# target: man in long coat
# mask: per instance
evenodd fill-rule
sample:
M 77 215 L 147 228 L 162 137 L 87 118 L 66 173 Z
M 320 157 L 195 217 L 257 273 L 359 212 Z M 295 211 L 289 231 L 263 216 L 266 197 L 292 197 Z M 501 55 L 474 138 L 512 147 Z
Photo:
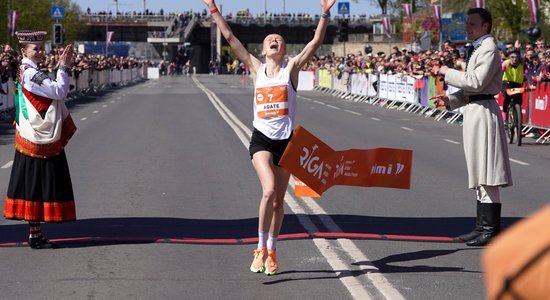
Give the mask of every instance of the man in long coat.
M 465 106 L 463 114 L 463 141 L 468 173 L 469 189 L 476 189 L 477 199 L 477 218 L 475 229 L 471 232 L 458 237 L 470 246 L 481 246 L 486 244 L 500 231 L 501 207 L 499 188 L 512 185 L 510 166 L 507 146 L 501 111 L 494 97 L 501 90 L 502 82 L 501 60 L 495 39 L 490 35 L 492 24 L 492 17 L 488 10 L 481 8 L 473 8 L 468 11 L 468 18 L 466 27 L 468 38 L 474 41 L 468 49 L 467 67 L 465 73 L 442 66 L 438 72 L 443 75 L 447 84 L 459 88 L 459 91 L 448 96 L 441 95 L 434 97 L 436 104 L 450 105 L 451 109 Z

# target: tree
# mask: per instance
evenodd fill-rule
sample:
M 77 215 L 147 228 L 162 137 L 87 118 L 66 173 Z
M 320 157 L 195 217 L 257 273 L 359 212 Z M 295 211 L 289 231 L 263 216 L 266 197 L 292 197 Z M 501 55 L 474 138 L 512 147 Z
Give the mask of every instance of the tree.
M 507 0 L 486 0 L 486 6 L 491 12 L 493 16 L 493 33 L 498 34 L 500 39 L 514 40 L 521 37 L 521 39 L 526 40 L 525 36 L 520 35 L 521 32 L 529 27 L 529 8 L 526 0 L 517 0 L 513 1 Z M 444 1 L 443 13 L 462 11 L 466 11 L 471 5 L 471 0 L 456 0 L 454 1 Z M 541 19 L 544 23 L 546 19 L 544 7 L 550 5 L 550 0 L 539 0 Z M 543 25 L 542 28 L 546 28 L 548 27 Z
M 395 0 L 391 2 L 390 1 L 389 5 L 392 11 L 398 14 L 402 14 L 403 6 L 403 4 L 408 3 L 412 4 L 412 9 L 413 13 L 420 9 L 424 9 L 430 7 L 431 3 L 431 0 Z
M 385 15 L 386 13 L 387 15 L 387 11 L 389 0 L 376 0 L 376 1 L 381 9 L 381 14 Z M 353 0 L 353 2 L 357 3 L 360 0 Z M 373 0 L 368 0 L 368 1 L 372 2 L 376 2 Z
M 35 0 L 18 1 L 12 0 L 6 2 L 11 5 L 10 8 L 18 11 L 18 15 L 17 30 L 42 30 L 48 32 L 47 39 L 51 40 L 53 27 L 55 20 L 51 18 L 51 1 Z M 79 32 L 82 31 L 85 25 L 79 20 L 81 12 L 79 7 L 73 0 L 58 0 L 58 6 L 64 7 L 64 17 L 58 21 L 64 25 L 64 39 L 66 43 L 74 41 L 77 37 Z M 2 3 L 0 10 L 0 24 L 7 24 L 8 4 Z M 8 41 L 7 32 L 0 32 L 0 42 L 5 43 Z M 14 45 L 17 43 L 15 38 L 10 38 L 10 44 Z
M 413 13 L 418 8 L 426 7 L 430 2 L 430 0 L 396 0 L 392 1 L 388 0 L 368 0 L 368 1 L 377 3 L 381 10 L 381 14 L 388 14 L 388 10 L 391 13 L 399 13 L 400 9 L 403 3 L 411 3 L 412 5 Z M 351 0 L 355 3 L 357 3 L 361 0 Z

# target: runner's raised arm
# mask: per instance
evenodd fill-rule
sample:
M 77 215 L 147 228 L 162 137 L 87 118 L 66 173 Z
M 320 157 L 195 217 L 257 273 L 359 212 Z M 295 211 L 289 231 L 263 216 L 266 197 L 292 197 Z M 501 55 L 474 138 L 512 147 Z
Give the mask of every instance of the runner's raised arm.
M 261 63 L 257 58 L 250 53 L 248 51 L 238 39 L 234 34 L 232 30 L 224 18 L 219 11 L 214 0 L 203 0 L 210 10 L 213 19 L 224 37 L 228 42 L 230 46 L 235 52 L 237 58 L 250 68 L 252 74 L 255 78 L 255 73 Z

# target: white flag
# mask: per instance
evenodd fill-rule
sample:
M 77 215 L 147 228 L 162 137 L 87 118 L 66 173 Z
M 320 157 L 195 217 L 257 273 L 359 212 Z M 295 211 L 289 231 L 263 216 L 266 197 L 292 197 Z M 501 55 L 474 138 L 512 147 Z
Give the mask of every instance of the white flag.
M 110 44 L 111 42 L 112 37 L 114 33 L 114 31 L 108 31 L 107 36 L 107 43 Z
M 390 38 L 392 37 L 392 33 L 390 19 L 388 16 L 384 16 L 383 18 L 382 16 L 382 20 L 384 31 L 387 37 Z

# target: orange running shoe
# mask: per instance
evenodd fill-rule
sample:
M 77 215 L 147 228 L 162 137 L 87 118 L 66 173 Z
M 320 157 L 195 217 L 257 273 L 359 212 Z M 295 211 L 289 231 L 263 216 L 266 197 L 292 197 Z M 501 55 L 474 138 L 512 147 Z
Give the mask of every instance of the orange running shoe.
M 274 275 L 277 273 L 278 265 L 276 253 L 276 251 L 274 250 L 269 249 L 268 251 L 268 255 L 265 264 L 265 272 L 263 272 L 267 275 Z
M 250 270 L 255 273 L 261 273 L 265 271 L 265 263 L 267 255 L 267 249 L 263 248 L 265 249 L 258 249 L 254 250 L 254 258 L 252 263 L 250 267 Z

